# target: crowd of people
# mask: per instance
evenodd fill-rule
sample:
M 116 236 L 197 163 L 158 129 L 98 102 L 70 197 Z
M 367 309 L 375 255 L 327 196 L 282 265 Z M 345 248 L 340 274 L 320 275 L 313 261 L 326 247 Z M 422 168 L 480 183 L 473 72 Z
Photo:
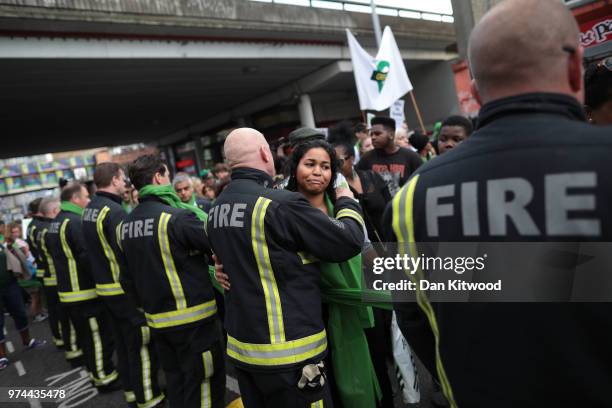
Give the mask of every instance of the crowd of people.
M 431 303 L 425 294 L 412 303 L 363 300 L 363 263 L 378 255 L 376 243 L 397 242 L 413 250 L 416 242 L 556 241 L 611 241 L 611 187 L 606 181 L 612 136 L 612 57 L 593 63 L 584 71 L 576 21 L 560 1 L 509 0 L 492 9 L 476 26 L 470 38 L 469 57 L 475 92 L 483 106 L 475 122 L 462 116 L 449 116 L 429 135 L 396 126 L 395 120 L 378 115 L 368 124 L 340 122 L 325 135 L 317 129 L 299 128 L 289 134 L 287 148 L 273 151 L 263 134 L 252 128 L 233 129 L 224 142 L 225 161 L 195 177 L 183 172 L 174 174 L 157 155 L 143 155 L 124 168 L 114 162 L 100 163 L 95 167 L 93 193 L 77 181 L 64 185 L 59 196 L 35 200 L 29 205 L 32 219 L 23 235 L 19 224 L 2 225 L 0 252 L 0 299 L 5 310 L 12 316 L 26 348 L 46 347 L 45 341 L 30 337 L 23 292 L 31 299 L 31 314 L 37 323 L 48 319 L 55 346 L 63 350 L 68 364 L 85 366 L 93 385 L 103 392 L 122 389 L 129 407 L 225 407 L 226 362 L 234 366 L 244 407 L 394 407 L 394 390 L 389 374 L 391 321 L 395 318 L 402 334 L 435 381 L 435 405 L 455 407 L 537 407 L 612 406 L 607 386 L 612 382 L 610 303 L 502 304 Z M 9 365 L 3 343 L 4 314 L 0 313 L 0 371 Z M 556 195 L 544 190 L 541 179 L 556 183 Z M 42 311 L 41 293 L 45 296 L 48 314 Z M 158 373 L 163 371 L 165 387 L 160 386 Z

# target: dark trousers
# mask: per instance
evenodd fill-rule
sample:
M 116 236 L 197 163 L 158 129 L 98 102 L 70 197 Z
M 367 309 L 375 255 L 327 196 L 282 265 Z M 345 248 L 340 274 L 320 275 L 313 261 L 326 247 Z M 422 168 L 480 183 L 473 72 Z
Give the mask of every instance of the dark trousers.
M 1 288 L 0 289 L 0 343 L 5 342 L 4 327 L 4 311 L 7 311 L 13 319 L 16 327 L 18 331 L 22 331 L 28 329 L 28 321 L 20 287 L 14 280 L 6 286 Z
M 224 408 L 225 386 L 225 367 L 224 354 L 222 350 L 219 323 L 215 321 L 190 327 L 170 330 L 154 330 L 153 333 L 160 359 L 167 380 L 167 396 L 171 407 L 192 408 Z
M 301 377 L 303 366 L 298 368 L 280 372 L 252 371 L 239 367 L 235 369 L 242 399 L 245 408 L 277 408 L 281 407 L 302 408 L 329 408 L 334 407 L 329 383 L 316 390 L 306 388 L 302 389 L 298 388 L 298 383 Z
M 119 316 L 111 310 L 110 315 L 110 320 L 113 331 L 118 364 L 117 368 L 122 379 L 126 402 L 137 402 L 140 407 L 152 407 L 163 400 L 164 396 L 159 387 L 158 379 L 159 361 L 149 329 L 146 325 L 143 317 L 140 325 L 128 316 Z
M 107 313 L 101 301 L 97 300 L 69 303 L 64 303 L 64 306 L 67 311 L 76 331 L 78 344 L 83 351 L 86 367 L 95 386 L 102 387 L 110 384 L 118 378 L 118 374 L 112 361 L 113 347 L 112 333 L 109 326 Z
M 374 327 L 364 330 L 367 338 L 370 354 L 374 368 L 382 393 L 382 399 L 379 406 L 383 408 L 394 408 L 393 393 L 386 361 L 392 359 L 391 336 L 391 311 L 373 308 L 375 323 Z
M 66 330 L 69 331 L 69 321 L 61 309 L 57 288 L 57 286 L 49 286 L 45 285 L 44 290 L 46 298 L 48 314 L 48 320 L 52 335 L 54 344 L 58 347 L 63 347 L 65 343 L 64 342 L 62 333 Z

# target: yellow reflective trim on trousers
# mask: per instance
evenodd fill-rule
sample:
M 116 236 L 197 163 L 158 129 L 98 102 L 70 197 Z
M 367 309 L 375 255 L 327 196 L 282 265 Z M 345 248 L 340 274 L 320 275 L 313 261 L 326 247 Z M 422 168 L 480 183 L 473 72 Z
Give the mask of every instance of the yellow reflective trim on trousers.
M 346 217 L 354 219 L 360 223 L 364 227 L 365 223 L 362 216 L 356 211 L 352 209 L 342 209 L 336 214 L 336 218 L 338 219 Z
M 95 377 L 90 373 L 89 374 L 90 379 L 91 379 L 96 387 L 105 386 L 111 383 L 116 380 L 119 376 L 117 371 L 113 371 L 112 373 L 105 377 L 101 379 L 99 379 Z
M 300 258 L 302 262 L 304 265 L 312 263 L 320 262 L 320 260 L 311 254 L 301 251 L 296 254 L 300 257 Z
M 43 278 L 43 282 L 45 287 L 57 286 L 57 279 L 54 277 L 50 277 L 48 278 Z
M 415 175 L 400 191 L 394 198 L 392 204 L 393 212 L 392 223 L 394 232 L 398 240 L 398 252 L 402 255 L 406 254 L 404 244 L 408 244 L 410 254 L 417 254 L 413 217 L 414 213 L 413 209 L 414 195 L 419 175 Z M 434 335 L 435 346 L 436 369 L 441 385 L 442 391 L 450 404 L 451 408 L 457 407 L 451 387 L 443 365 L 440 353 L 440 337 L 437 322 L 434 311 L 425 292 L 420 290 L 417 278 L 422 278 L 422 271 L 419 267 L 416 273 L 417 277 L 412 274 L 408 274 L 409 278 L 416 283 L 417 287 L 416 295 L 417 303 L 426 316 Z
M 136 401 L 136 397 L 134 392 L 132 391 L 126 391 L 125 393 L 124 391 L 124 395 L 126 402 L 131 403 L 129 402 L 134 402 Z
M 158 231 L 158 237 L 162 259 L 170 287 L 176 302 L 176 309 L 183 309 L 187 308 L 187 304 L 180 279 L 177 272 L 173 258 L 171 253 L 168 232 L 168 224 L 172 214 L 162 213 L 159 220 Z
M 97 294 L 95 289 L 90 289 L 86 290 L 67 292 L 58 292 L 59 297 L 61 302 L 66 303 L 83 301 L 97 298 Z
M 281 343 L 267 344 L 254 344 L 241 342 L 234 338 L 228 335 L 227 352 L 228 356 L 234 359 L 248 364 L 262 366 L 275 366 L 299 363 L 322 353 L 326 350 L 327 346 L 326 332 L 324 330 L 313 335 L 298 339 Z
M 99 326 L 95 317 L 89 317 L 88 321 L 94 345 L 94 352 L 96 372 L 97 376 L 93 379 L 101 379 L 105 377 L 103 359 L 103 349 L 102 342 L 100 336 L 99 330 Z
M 204 319 L 212 316 L 217 312 L 216 301 L 214 300 L 198 305 L 179 310 L 154 314 L 145 313 L 148 325 L 153 328 L 159 329 L 161 328 L 172 327 L 189 323 Z
M 145 402 L 151 400 L 153 396 L 151 374 L 151 362 L 148 347 L 149 339 L 150 335 L 149 332 L 149 328 L 145 326 L 140 327 L 141 330 L 142 342 L 140 350 L 141 368 L 142 383 Z
M 100 212 L 96 220 L 96 230 L 106 258 L 107 258 L 111 272 L 114 282 L 119 282 L 119 277 L 120 269 L 114 253 L 108 242 L 104 233 L 104 227 L 103 223 L 106 216 L 110 210 L 109 206 L 105 206 Z
M 71 321 L 69 323 L 69 342 L 70 340 L 69 349 L 65 353 L 66 360 L 70 360 L 82 356 L 82 350 L 79 349 L 77 343 L 76 332 L 73 325 Z
M 60 236 L 61 244 L 65 257 L 67 258 L 69 271 L 70 281 L 72 291 L 77 292 L 80 290 L 78 276 L 77 266 L 72 251 L 67 242 L 66 237 L 66 229 L 70 219 L 65 219 L 62 224 L 60 228 Z
M 49 278 L 43 278 L 46 279 L 52 279 L 52 283 L 47 286 L 53 286 L 57 285 L 56 274 L 55 266 L 53 260 L 48 251 L 45 240 L 48 229 L 44 228 L 41 237 L 41 246 L 43 250 L 49 271 Z
M 203 380 L 201 384 L 201 408 L 212 408 L 211 386 L 210 379 L 214 374 L 214 367 L 213 363 L 212 354 L 210 351 L 205 351 L 202 355 L 202 360 L 204 376 Z
M 310 408 L 324 408 L 323 401 L 323 399 L 320 400 L 312 403 L 311 404 Z
M 160 402 L 162 402 L 165 397 L 165 393 L 161 393 L 160 395 L 156 397 L 151 400 L 144 403 L 137 403 L 138 408 L 149 408 L 157 406 Z
M 264 295 L 271 343 L 280 343 L 285 342 L 285 337 L 283 317 L 281 302 L 277 284 L 271 265 L 268 247 L 265 236 L 264 224 L 266 212 L 271 200 L 261 197 L 256 202 L 251 223 L 252 246 L 257 264 Z
M 102 296 L 113 296 L 122 295 L 125 293 L 119 283 L 112 283 L 110 284 L 96 284 L 96 290 L 97 295 Z

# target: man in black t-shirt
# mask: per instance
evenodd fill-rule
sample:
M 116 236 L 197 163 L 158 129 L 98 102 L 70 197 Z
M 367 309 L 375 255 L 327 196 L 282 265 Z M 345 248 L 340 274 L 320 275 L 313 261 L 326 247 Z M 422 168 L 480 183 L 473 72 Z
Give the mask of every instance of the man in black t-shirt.
M 380 174 L 387 184 L 391 195 L 394 196 L 408 179 L 413 172 L 423 163 L 418 154 L 409 149 L 399 147 L 394 144 L 395 122 L 393 119 L 384 117 L 374 117 L 371 122 L 372 126 L 370 132 L 374 149 L 362 156 L 357 166 L 359 170 L 371 170 Z

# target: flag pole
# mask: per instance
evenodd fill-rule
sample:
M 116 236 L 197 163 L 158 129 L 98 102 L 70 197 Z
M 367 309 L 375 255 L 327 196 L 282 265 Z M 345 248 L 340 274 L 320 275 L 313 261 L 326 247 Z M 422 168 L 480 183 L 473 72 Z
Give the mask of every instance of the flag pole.
M 376 12 L 376 8 L 374 0 L 370 0 L 371 13 L 373 26 L 377 47 L 380 48 L 382 38 L 382 34 L 380 26 L 380 21 L 378 16 Z M 413 91 L 410 91 L 411 101 L 413 105 L 423 134 L 426 134 L 426 131 L 422 117 L 415 97 Z
M 367 120 L 366 115 L 364 110 L 359 111 L 361 112 L 362 123 L 366 125 L 367 125 Z
M 410 91 L 409 94 L 410 94 L 412 103 L 415 109 L 416 114 L 419 122 L 419 124 L 424 135 L 426 135 L 427 134 L 421 114 L 413 91 Z

